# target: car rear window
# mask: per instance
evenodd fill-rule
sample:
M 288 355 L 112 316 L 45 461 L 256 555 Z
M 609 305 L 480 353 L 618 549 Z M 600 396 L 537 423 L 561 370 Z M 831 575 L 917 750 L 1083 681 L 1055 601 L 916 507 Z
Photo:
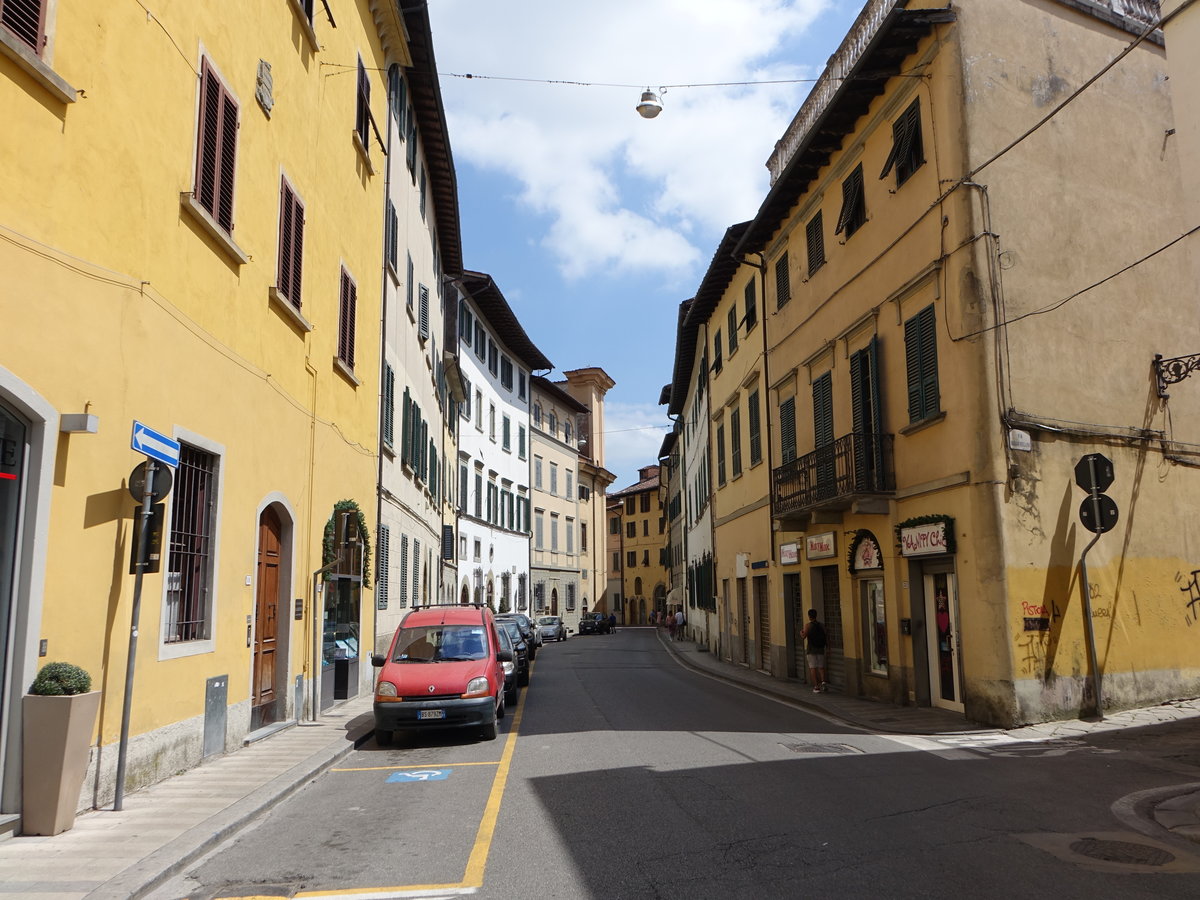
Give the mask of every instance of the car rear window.
M 437 625 L 404 627 L 397 638 L 393 654 L 393 662 L 424 662 L 481 660 L 487 656 L 487 642 L 484 628 L 478 625 L 435 624 Z
M 538 625 L 553 625 L 558 624 L 558 618 L 554 616 L 543 616 L 538 619 Z

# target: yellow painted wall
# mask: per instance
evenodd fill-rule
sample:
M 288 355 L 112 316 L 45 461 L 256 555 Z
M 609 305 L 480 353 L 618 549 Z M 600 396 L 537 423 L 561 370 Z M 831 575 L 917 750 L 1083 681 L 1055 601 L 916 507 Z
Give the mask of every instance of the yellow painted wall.
M 251 677 L 246 618 L 254 613 L 258 511 L 272 498 L 288 506 L 295 518 L 289 593 L 310 602 L 310 572 L 320 567 L 322 531 L 336 501 L 352 497 L 373 522 L 376 465 L 382 178 L 369 176 L 351 140 L 355 117 L 355 67 L 360 52 L 369 69 L 375 118 L 386 116 L 385 52 L 366 0 L 344 10 L 334 30 L 318 17 L 319 52 L 311 49 L 289 4 L 262 0 L 230 10 L 215 3 L 170 6 L 149 15 L 137 4 L 56 4 L 53 68 L 82 93 L 75 104 L 59 104 L 5 58 L 0 58 L 0 105 L 6 112 L 0 219 L 0 303 L 7 329 L 0 364 L 64 413 L 89 412 L 100 417 L 100 432 L 59 438 L 47 551 L 45 598 L 38 635 L 49 642 L 49 659 L 68 659 L 89 668 L 105 694 L 98 740 L 111 745 L 118 737 L 133 583 L 128 573 L 133 503 L 123 481 L 142 456 L 129 448 L 132 420 L 218 445 L 221 453 L 212 650 L 171 660 L 160 642 L 163 575 L 145 577 L 131 733 L 136 737 L 188 723 L 160 739 L 159 757 L 193 757 L 207 678 L 228 675 L 229 741 L 245 730 Z M 192 190 L 196 143 L 197 74 L 202 52 L 209 55 L 240 105 L 233 237 L 251 260 L 238 266 L 181 206 L 180 193 Z M 285 173 L 306 206 L 302 314 L 314 327 L 307 333 L 270 305 L 268 290 L 276 283 L 280 175 Z M 344 265 L 358 286 L 355 383 L 335 369 L 340 269 Z M 284 607 L 279 611 L 289 679 L 307 670 L 312 633 Z M 271 63 L 275 104 L 269 118 L 254 99 L 258 60 Z M 161 759 L 131 759 L 131 783 L 162 777 Z M 372 596 L 363 592 L 364 636 L 371 631 Z

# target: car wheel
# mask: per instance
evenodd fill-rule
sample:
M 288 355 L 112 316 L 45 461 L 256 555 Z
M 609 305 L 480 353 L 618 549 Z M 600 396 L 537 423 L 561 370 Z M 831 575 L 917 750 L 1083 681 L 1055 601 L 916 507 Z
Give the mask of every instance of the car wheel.
M 376 728 L 375 733 L 376 743 L 380 746 L 386 746 L 392 744 L 393 732 L 389 730 L 383 730 Z
M 481 736 L 484 741 L 490 741 L 496 739 L 498 732 L 497 724 L 494 720 L 483 725 L 481 729 Z

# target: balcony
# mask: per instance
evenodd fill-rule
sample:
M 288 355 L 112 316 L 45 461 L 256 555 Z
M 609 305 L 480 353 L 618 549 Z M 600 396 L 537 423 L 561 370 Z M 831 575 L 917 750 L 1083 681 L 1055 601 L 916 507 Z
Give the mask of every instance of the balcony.
M 890 434 L 850 433 L 827 445 L 775 469 L 773 473 L 774 517 L 781 519 L 793 519 L 819 511 L 837 511 L 849 509 L 861 500 L 888 496 L 895 492 L 893 456 L 894 436 Z M 869 511 L 865 505 L 861 511 Z

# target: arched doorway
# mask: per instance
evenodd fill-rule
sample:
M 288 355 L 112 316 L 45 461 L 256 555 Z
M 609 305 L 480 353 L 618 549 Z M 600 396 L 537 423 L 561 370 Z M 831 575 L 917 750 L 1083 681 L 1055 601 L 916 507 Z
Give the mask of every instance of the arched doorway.
M 460 605 L 470 605 L 470 591 L 469 586 L 466 580 L 464 580 L 461 588 L 460 597 Z
M 276 721 L 278 717 L 276 699 L 277 663 L 281 658 L 277 652 L 280 593 L 280 568 L 283 526 L 279 515 L 272 506 L 262 510 L 259 521 L 256 590 L 256 611 L 253 644 L 253 659 L 251 727 L 252 731 Z
M 646 604 L 644 598 L 638 598 L 637 602 L 638 604 L 638 624 L 646 624 Z
M 550 615 L 558 615 L 558 596 L 557 587 L 551 589 L 551 602 Z
M 654 607 L 655 611 L 662 613 L 666 613 L 666 587 L 661 583 L 655 586 L 653 597 Z
M 486 603 L 490 608 L 495 609 L 494 600 L 495 602 L 495 586 L 493 578 L 489 575 L 486 585 Z

